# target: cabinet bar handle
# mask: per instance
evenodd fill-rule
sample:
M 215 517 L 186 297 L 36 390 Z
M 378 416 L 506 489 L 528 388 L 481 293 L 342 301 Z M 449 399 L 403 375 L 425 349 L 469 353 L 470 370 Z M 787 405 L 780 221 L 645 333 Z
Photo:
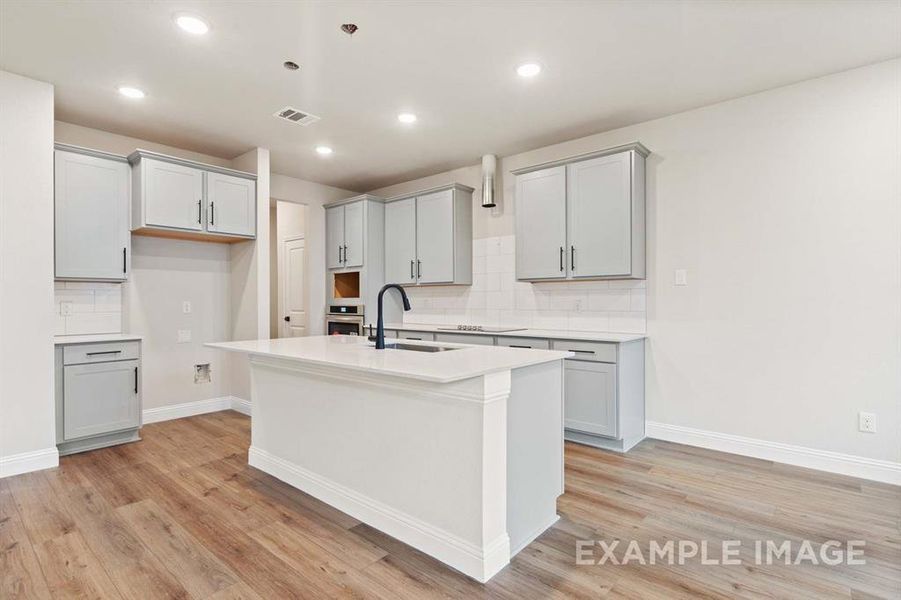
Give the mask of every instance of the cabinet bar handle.
M 572 271 L 575 271 L 576 269 L 574 256 L 575 248 L 574 250 L 574 245 L 571 245 L 570 267 Z
M 559 269 L 562 273 L 564 270 L 564 249 L 562 245 L 559 249 Z
M 198 203 L 198 224 L 202 224 L 202 201 L 198 199 L 197 205 Z
M 532 349 L 532 346 L 524 345 L 518 345 L 510 344 L 509 347 L 514 348 L 528 349 Z
M 138 367 L 134 367 L 134 393 L 137 394 L 138 392 Z
M 345 243 L 343 247 L 344 251 L 344 259 L 345 265 L 347 262 L 347 246 Z
M 123 273 L 127 273 L 126 267 L 127 261 L 126 263 L 127 252 L 127 248 L 123 247 Z
M 215 221 L 214 214 L 215 216 L 214 209 L 214 202 L 210 202 L 210 225 L 214 225 Z
M 411 280 L 415 279 L 414 270 L 414 260 L 411 260 L 410 263 L 410 276 Z
M 338 258 L 339 264 L 343 262 L 342 257 L 342 247 L 340 244 L 338 247 Z
M 417 278 L 421 278 L 421 261 L 417 260 Z
M 121 350 L 112 350 L 110 351 L 104 351 L 88 352 L 87 351 L 86 356 L 104 355 L 114 354 L 118 354 L 122 352 Z
M 586 350 L 568 349 L 569 352 L 572 352 L 578 354 L 589 354 L 593 355 L 595 351 Z

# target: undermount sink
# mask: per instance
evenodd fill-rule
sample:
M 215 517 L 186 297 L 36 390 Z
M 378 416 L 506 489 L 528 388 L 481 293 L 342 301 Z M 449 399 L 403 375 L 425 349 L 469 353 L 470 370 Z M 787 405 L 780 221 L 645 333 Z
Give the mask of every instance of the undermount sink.
M 461 349 L 457 347 L 437 346 L 427 345 L 409 344 L 396 342 L 385 343 L 385 349 L 410 350 L 408 351 L 426 352 L 433 353 Z

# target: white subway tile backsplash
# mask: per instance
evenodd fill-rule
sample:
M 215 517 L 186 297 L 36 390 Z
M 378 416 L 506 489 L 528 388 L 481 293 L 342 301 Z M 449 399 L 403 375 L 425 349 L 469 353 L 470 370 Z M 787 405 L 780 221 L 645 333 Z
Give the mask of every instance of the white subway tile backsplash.
M 454 325 L 463 323 L 490 326 L 525 327 L 543 329 L 644 333 L 646 329 L 646 282 L 629 280 L 546 282 L 531 283 L 515 281 L 515 236 L 504 236 L 473 240 L 473 286 L 443 286 L 407 289 L 414 310 L 404 314 L 404 321 L 410 323 Z
M 104 333 L 118 333 L 122 331 L 122 285 L 115 283 L 87 282 L 66 282 L 58 281 L 54 283 L 55 293 L 55 335 L 78 335 Z M 62 302 L 71 303 L 71 314 L 63 315 Z

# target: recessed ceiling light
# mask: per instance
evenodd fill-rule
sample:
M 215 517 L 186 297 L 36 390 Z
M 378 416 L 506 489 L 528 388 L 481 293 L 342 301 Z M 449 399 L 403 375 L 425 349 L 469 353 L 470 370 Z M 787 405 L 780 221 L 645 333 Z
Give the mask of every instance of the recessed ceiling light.
M 400 113 L 397 117 L 400 122 L 407 124 L 413 123 L 417 121 L 417 117 L 415 114 L 406 112 L 404 113 Z
M 141 90 L 137 88 L 128 86 L 121 86 L 117 89 L 121 95 L 133 99 L 140 99 L 145 97 L 145 93 Z
M 541 70 L 541 66 L 536 63 L 526 63 L 521 65 L 517 69 L 517 73 L 522 77 L 533 77 L 539 74 Z
M 189 14 L 177 14 L 175 18 L 176 24 L 184 31 L 194 35 L 205 35 L 209 30 L 209 25 L 201 18 L 195 15 Z
M 329 155 L 333 153 L 333 149 L 330 147 L 322 145 L 315 147 L 315 151 L 319 154 L 324 156 Z

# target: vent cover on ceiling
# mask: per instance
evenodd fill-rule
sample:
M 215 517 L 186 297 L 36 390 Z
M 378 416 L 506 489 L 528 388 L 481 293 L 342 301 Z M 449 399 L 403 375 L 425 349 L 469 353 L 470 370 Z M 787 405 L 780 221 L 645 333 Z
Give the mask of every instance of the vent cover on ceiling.
M 273 116 L 295 124 L 306 126 L 321 119 L 314 115 L 302 112 L 292 107 L 288 106 L 276 112 L 275 112 Z

